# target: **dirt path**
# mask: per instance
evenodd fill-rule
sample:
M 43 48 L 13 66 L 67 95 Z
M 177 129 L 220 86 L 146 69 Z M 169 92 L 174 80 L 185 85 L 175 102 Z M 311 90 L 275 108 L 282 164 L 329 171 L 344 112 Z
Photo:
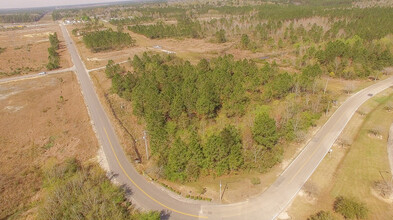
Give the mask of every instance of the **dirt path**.
M 389 135 L 387 147 L 388 156 L 391 172 L 392 174 L 393 172 L 393 124 L 392 124 L 389 131 Z

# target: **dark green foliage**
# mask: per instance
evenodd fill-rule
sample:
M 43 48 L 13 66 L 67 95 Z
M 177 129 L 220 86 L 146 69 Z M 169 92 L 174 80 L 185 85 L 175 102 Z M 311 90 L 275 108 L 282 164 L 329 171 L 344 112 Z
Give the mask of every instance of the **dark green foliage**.
M 43 12 L 39 12 L 41 13 L 30 13 L 16 14 L 0 15 L 0 23 L 19 23 L 34 22 L 38 21 L 46 14 Z
M 247 49 L 248 48 L 250 43 L 250 39 L 249 39 L 248 35 L 244 34 L 241 36 L 241 40 L 240 42 L 241 46 L 243 49 Z
M 254 126 L 252 130 L 253 136 L 254 139 L 257 144 L 262 146 L 265 148 L 270 149 L 274 147 L 277 143 L 278 139 L 276 124 L 275 120 L 269 116 L 267 112 L 264 112 L 260 113 L 255 117 Z
M 227 41 L 226 38 L 225 34 L 225 30 L 221 29 L 221 30 L 216 32 L 215 37 L 217 42 L 220 43 L 225 43 Z
M 390 7 L 372 7 L 370 8 L 361 8 L 345 9 L 334 11 L 332 11 L 332 15 L 338 15 L 349 18 L 345 30 L 348 36 L 352 36 L 357 35 L 364 39 L 369 41 L 375 39 L 379 39 L 387 35 L 392 33 L 392 29 L 386 27 L 393 27 L 393 22 L 392 15 L 393 9 Z
M 158 162 L 165 167 L 165 175 L 168 179 L 182 181 L 194 180 L 198 177 L 202 168 L 214 171 L 219 174 L 239 169 L 243 163 L 242 148 L 240 136 L 235 132 L 235 128 L 228 128 L 219 134 L 213 135 L 206 144 L 212 148 L 203 147 L 195 130 L 189 127 L 191 122 L 197 118 L 214 118 L 219 110 L 224 106 L 230 117 L 239 114 L 243 113 L 248 101 L 243 85 L 251 85 L 256 81 L 269 80 L 268 76 L 263 80 L 258 78 L 268 74 L 270 66 L 261 71 L 252 63 L 246 60 L 235 62 L 232 56 L 220 57 L 209 62 L 202 60 L 198 65 L 194 66 L 187 62 L 180 61 L 173 57 L 161 57 L 157 55 L 150 56 L 145 54 L 141 57 L 135 56 L 132 62 L 135 73 L 126 72 L 112 61 L 109 61 L 106 70 L 107 77 L 112 78 L 112 91 L 127 99 L 131 100 L 133 104 L 134 114 L 145 119 L 149 133 L 152 153 L 160 158 Z M 206 154 L 206 149 L 217 149 L 212 144 L 215 137 L 219 137 L 220 141 L 219 145 L 224 149 L 217 159 L 206 160 L 206 157 L 211 155 Z M 177 134 L 182 130 L 189 130 L 187 140 Z M 202 161 L 210 161 L 208 166 Z M 167 62 L 179 64 L 168 65 Z M 234 143 L 229 142 L 232 137 Z M 201 153 L 203 148 L 205 153 Z
M 361 77 L 368 77 L 371 73 L 370 69 L 376 70 L 380 70 L 384 67 L 389 66 L 393 64 L 393 58 L 389 49 L 383 47 L 379 44 L 365 41 L 358 36 L 355 36 L 347 40 L 339 40 L 331 41 L 326 44 L 325 49 L 319 50 L 314 53 L 311 50 L 310 53 L 314 55 L 322 65 L 326 67 L 327 72 L 333 72 L 335 76 L 350 79 Z M 352 62 L 355 69 L 348 69 L 348 64 Z
M 292 88 L 294 84 L 293 77 L 287 73 L 283 73 L 278 75 L 274 77 L 272 81 L 271 81 L 266 85 L 266 89 L 264 94 L 263 94 L 265 99 L 267 100 L 271 100 L 273 98 L 282 98 L 286 96 L 290 91 Z
M 125 99 L 130 101 L 131 100 L 132 92 L 133 89 L 136 85 L 136 81 L 137 81 L 134 75 L 129 72 L 125 73 L 123 70 L 123 72 L 117 73 L 112 77 L 112 92 L 119 94 L 119 96 Z
M 316 78 L 320 77 L 322 73 L 322 71 L 319 65 L 317 64 L 314 65 L 305 67 L 302 72 L 302 73 L 299 78 L 299 83 L 302 90 L 306 91 L 311 90 Z
M 220 106 L 220 102 L 218 94 L 215 91 L 215 87 L 211 82 L 207 80 L 203 80 L 201 83 L 199 90 L 200 91 L 199 96 L 196 103 L 196 110 L 198 114 L 213 118 L 215 116 L 217 108 Z
M 279 99 L 289 96 L 296 79 L 288 73 L 280 73 L 275 62 L 271 65 L 267 63 L 260 69 L 252 61 L 246 60 L 235 61 L 233 56 L 225 56 L 216 58 L 209 61 L 202 59 L 196 66 L 172 56 L 149 55 L 146 53 L 139 57 L 135 56 L 132 62 L 134 73 L 128 72 L 112 61 L 108 62 L 106 73 L 108 77 L 112 79 L 112 91 L 132 102 L 134 114 L 145 121 L 149 136 L 151 151 L 158 164 L 164 168 L 164 175 L 167 179 L 184 182 L 196 180 L 201 173 L 205 174 L 214 173 L 218 175 L 236 171 L 243 168 L 255 168 L 263 173 L 281 160 L 283 149 L 278 143 L 280 136 L 287 137 L 294 136 L 295 126 L 291 118 L 281 124 L 278 128 L 274 119 L 270 118 L 267 112 L 257 115 L 253 131 L 254 145 L 251 150 L 243 148 L 240 132 L 236 127 L 226 126 L 223 130 L 205 135 L 200 126 L 200 121 L 211 122 L 219 115 L 229 117 L 242 116 L 253 98 L 260 101 L 260 97 L 270 93 L 270 98 Z M 313 125 L 320 114 L 318 109 L 303 108 L 300 112 L 293 111 L 301 120 L 295 122 L 298 129 L 304 129 Z M 315 77 L 319 76 L 318 65 L 307 67 L 304 75 Z
M 204 156 L 202 152 L 202 148 L 200 142 L 196 133 L 193 130 L 190 135 L 189 141 L 190 142 L 186 143 L 179 139 L 175 140 L 170 149 L 168 158 L 168 162 L 165 168 L 165 174 L 167 178 L 174 181 L 177 180 L 183 181 L 190 180 L 194 180 L 198 178 L 202 167 L 202 163 L 204 159 Z
M 47 65 L 47 69 L 50 70 L 56 69 L 60 67 L 60 57 L 56 50 L 60 49 L 59 48 L 59 42 L 56 31 L 54 34 L 50 34 L 49 36 L 49 40 L 51 45 L 52 46 L 48 48 L 48 52 L 49 54 L 48 59 L 49 61 Z
M 328 211 L 319 211 L 319 212 L 315 214 L 310 216 L 310 217 L 306 219 L 308 220 L 335 220 L 335 219 L 332 213 Z
M 183 37 L 198 38 L 202 36 L 200 23 L 198 21 L 194 21 L 187 17 L 183 18 L 179 18 L 176 25 L 168 25 L 161 22 L 153 25 L 142 25 L 128 26 L 128 29 L 132 31 L 137 33 L 142 34 L 152 39 L 159 38 L 179 37 Z
M 244 159 L 243 160 L 242 149 L 241 138 L 238 130 L 232 126 L 228 126 L 221 131 L 217 134 L 214 134 L 208 137 L 207 141 L 203 148 L 205 158 L 204 167 L 209 169 L 213 169 L 219 176 L 230 171 L 239 169 L 243 163 Z
M 88 33 L 83 36 L 83 42 L 85 43 L 86 47 L 90 49 L 94 52 L 96 52 L 108 50 L 120 49 L 124 47 L 131 46 L 134 44 L 134 41 L 128 33 L 116 32 L 110 29 L 107 30 L 99 31 L 97 31 Z
M 51 166 L 44 171 L 44 187 L 45 191 L 43 203 L 39 206 L 38 219 L 117 219 L 121 220 L 126 219 L 147 219 L 156 220 L 160 219 L 159 213 L 155 212 L 130 214 L 130 204 L 126 200 L 124 190 L 117 186 L 113 185 L 102 170 L 96 166 L 83 167 L 74 159 L 70 159 L 63 163 Z
M 184 142 L 179 139 L 177 139 L 172 145 L 169 152 L 168 162 L 166 166 L 166 177 L 171 180 L 174 181 L 178 180 L 182 181 L 186 180 L 187 175 L 186 172 L 186 168 L 189 157 L 187 150 L 187 146 Z
M 127 25 L 134 25 L 139 24 L 143 22 L 148 22 L 153 21 L 153 18 L 149 16 L 140 16 L 142 17 L 127 18 L 115 19 L 111 19 L 110 22 L 113 25 L 117 26 L 122 25 L 122 26 Z
M 334 208 L 335 212 L 339 213 L 345 217 L 347 219 L 366 219 L 368 214 L 368 210 L 365 204 L 359 202 L 352 198 L 342 197 L 344 196 L 341 196 L 337 197 L 334 203 Z
M 50 34 L 49 36 L 49 40 L 52 47 L 56 50 L 60 49 L 59 48 L 59 42 L 56 31 L 54 34 Z

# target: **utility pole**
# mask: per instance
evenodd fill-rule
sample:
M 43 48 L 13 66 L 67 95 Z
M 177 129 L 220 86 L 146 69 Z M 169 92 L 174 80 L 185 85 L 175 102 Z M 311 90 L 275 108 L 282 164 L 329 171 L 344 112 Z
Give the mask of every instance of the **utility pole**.
M 221 191 L 222 186 L 221 179 L 220 182 L 220 196 L 219 194 L 220 198 L 220 204 L 222 199 L 222 193 L 221 195 L 222 189 Z
M 330 101 L 328 101 L 328 105 L 326 111 L 325 115 L 326 114 L 327 115 L 329 111 L 330 103 Z
M 147 160 L 149 160 L 149 155 L 147 141 L 146 130 L 144 130 L 144 133 L 143 138 L 145 142 L 145 147 Z
M 325 85 L 324 90 L 324 94 L 325 94 L 327 89 L 328 83 L 330 78 L 328 78 Z

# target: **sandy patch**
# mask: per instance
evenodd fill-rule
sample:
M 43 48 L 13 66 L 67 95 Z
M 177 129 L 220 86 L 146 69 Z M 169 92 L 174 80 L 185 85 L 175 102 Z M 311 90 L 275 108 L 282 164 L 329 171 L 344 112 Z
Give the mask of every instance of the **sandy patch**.
M 288 215 L 288 213 L 284 211 L 285 212 L 280 213 L 280 214 L 277 218 L 280 220 L 288 220 L 292 218 Z
M 22 109 L 24 106 L 7 106 L 3 109 L 10 112 L 16 112 Z

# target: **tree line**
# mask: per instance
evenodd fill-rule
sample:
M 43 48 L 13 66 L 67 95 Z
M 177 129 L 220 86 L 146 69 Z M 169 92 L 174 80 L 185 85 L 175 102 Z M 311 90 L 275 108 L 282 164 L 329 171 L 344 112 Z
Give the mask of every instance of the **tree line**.
M 303 57 L 304 62 L 305 61 L 311 58 L 315 58 L 324 68 L 326 72 L 330 74 L 330 76 L 338 77 L 347 79 L 364 78 L 373 75 L 374 71 L 378 71 L 387 66 L 393 65 L 393 57 L 389 47 L 380 43 L 369 42 L 356 35 L 355 36 L 346 40 L 340 39 L 327 42 L 325 46 L 320 49 L 316 49 L 315 47 L 310 47 L 307 52 Z
M 42 12 L 43 13 L 37 13 L 39 14 L 33 13 L 14 14 L 4 15 L 0 15 L 0 23 L 20 23 L 35 22 L 39 21 L 46 13 Z
M 48 60 L 47 69 L 50 70 L 56 69 L 60 67 L 60 57 L 57 51 L 59 48 L 59 42 L 56 31 L 54 34 L 50 34 L 49 37 L 50 45 L 51 45 L 48 49 L 49 57 L 48 55 Z
M 163 176 L 171 180 L 190 181 L 198 178 L 200 174 L 215 174 L 220 175 L 242 169 L 256 169 L 262 172 L 279 162 L 283 151 L 278 141 L 291 140 L 295 138 L 297 131 L 306 129 L 314 124 L 326 104 L 326 97 L 308 97 L 307 105 L 303 104 L 300 93 L 315 90 L 313 86 L 315 81 L 322 73 L 319 65 L 309 66 L 305 68 L 302 74 L 296 75 L 280 72 L 275 64 L 271 65 L 267 63 L 262 68 L 258 68 L 256 64 L 249 60 L 235 61 L 232 55 L 217 58 L 210 61 L 202 59 L 196 66 L 172 56 L 149 55 L 145 53 L 142 57 L 135 56 L 132 62 L 134 72 L 126 72 L 121 66 L 110 61 L 106 68 L 106 74 L 112 81 L 112 91 L 118 94 L 127 100 L 132 101 L 134 114 L 145 120 L 149 134 L 152 153 L 156 156 L 158 165 L 165 167 Z M 199 121 L 215 121 L 220 114 L 227 118 L 242 117 L 251 108 L 255 108 L 255 102 L 261 102 L 267 105 L 275 100 L 286 100 L 292 108 L 287 112 L 286 116 L 279 119 L 272 118 L 270 111 L 265 109 L 258 111 L 252 127 L 253 146 L 245 147 L 241 130 L 232 124 L 228 124 L 214 132 L 204 133 L 199 125 Z
M 153 25 L 142 25 L 128 26 L 128 29 L 136 33 L 142 34 L 152 39 L 159 38 L 179 37 L 183 37 L 198 38 L 202 36 L 201 31 L 201 26 L 198 21 L 194 21 L 187 17 L 183 18 L 177 20 L 177 25 L 171 24 L 170 25 L 159 22 Z
M 108 50 L 120 49 L 126 47 L 134 45 L 134 41 L 128 33 L 116 32 L 111 29 L 106 29 L 108 30 L 95 31 L 86 33 L 83 37 L 83 41 L 85 44 L 87 48 L 94 52 L 98 52 Z

